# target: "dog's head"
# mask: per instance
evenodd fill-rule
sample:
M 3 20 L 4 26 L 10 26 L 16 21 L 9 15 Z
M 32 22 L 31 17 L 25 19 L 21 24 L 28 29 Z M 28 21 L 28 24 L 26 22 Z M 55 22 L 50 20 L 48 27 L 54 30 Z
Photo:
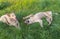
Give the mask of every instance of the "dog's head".
M 19 27 L 19 23 L 17 19 L 15 14 L 13 13 L 9 13 L 11 14 L 7 14 L 8 18 L 9 18 L 10 24 L 16 27 Z
M 24 23 L 29 24 L 35 23 L 34 22 L 33 14 L 31 14 L 28 16 L 22 18 L 25 19 Z

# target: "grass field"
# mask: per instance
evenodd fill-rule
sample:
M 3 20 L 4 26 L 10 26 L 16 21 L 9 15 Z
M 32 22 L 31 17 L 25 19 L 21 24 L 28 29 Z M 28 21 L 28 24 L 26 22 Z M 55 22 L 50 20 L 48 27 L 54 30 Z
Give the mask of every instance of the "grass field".
M 16 15 L 18 20 L 20 23 L 21 30 L 20 28 L 20 30 L 15 28 L 15 27 L 7 25 L 7 24 L 0 22 L 0 39 L 60 39 L 60 0 L 0 0 L 0 16 L 1 16 L 7 13 L 14 12 L 15 12 Z M 36 23 L 29 25 L 24 24 L 24 22 L 22 18 L 25 16 L 26 16 L 32 13 L 34 14 L 38 12 L 42 12 L 43 11 L 52 11 L 54 13 L 58 13 L 58 15 L 53 14 L 53 20 L 51 25 L 50 26 L 46 25 L 48 24 L 45 19 L 43 19 L 44 25 L 44 26 L 42 29 L 39 24 L 40 23 Z

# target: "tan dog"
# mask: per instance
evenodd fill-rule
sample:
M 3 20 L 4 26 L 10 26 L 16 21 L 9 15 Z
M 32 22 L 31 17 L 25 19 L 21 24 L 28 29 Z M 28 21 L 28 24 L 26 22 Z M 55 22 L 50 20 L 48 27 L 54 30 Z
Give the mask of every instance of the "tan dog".
M 6 23 L 6 24 L 15 26 L 16 28 L 19 27 L 19 23 L 17 19 L 16 18 L 15 14 L 13 13 L 9 14 L 6 14 L 0 17 L 0 21 Z
M 31 24 L 37 22 L 39 22 L 42 28 L 43 26 L 42 18 L 45 17 L 49 24 L 50 25 L 52 21 L 52 12 L 50 11 L 46 11 L 48 12 L 41 12 L 34 14 L 36 15 L 31 14 L 25 17 L 22 18 L 27 20 L 24 21 L 26 22 L 24 23 Z M 29 19 L 27 19 L 27 18 L 28 18 Z

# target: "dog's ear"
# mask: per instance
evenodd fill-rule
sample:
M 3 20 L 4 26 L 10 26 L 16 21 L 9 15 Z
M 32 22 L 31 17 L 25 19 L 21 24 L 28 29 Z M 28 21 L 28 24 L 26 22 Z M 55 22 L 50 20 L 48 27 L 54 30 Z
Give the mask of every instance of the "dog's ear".
M 25 17 L 22 18 L 25 19 L 26 19 L 33 16 L 33 14 L 31 14 Z

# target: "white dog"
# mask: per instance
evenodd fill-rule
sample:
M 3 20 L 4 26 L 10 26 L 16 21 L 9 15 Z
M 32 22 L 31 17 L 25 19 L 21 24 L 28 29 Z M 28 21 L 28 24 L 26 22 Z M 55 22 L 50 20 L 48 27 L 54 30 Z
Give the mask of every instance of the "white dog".
M 13 13 L 9 13 L 11 14 L 6 14 L 0 17 L 0 21 L 5 23 L 11 26 L 12 25 L 16 27 L 16 28 L 19 27 L 19 23 L 17 19 L 16 18 L 15 14 Z
M 52 21 L 52 12 L 51 11 L 47 11 L 45 12 L 41 12 L 34 14 L 36 15 L 31 14 L 25 17 L 22 18 L 27 20 L 24 21 L 26 22 L 24 23 L 31 24 L 36 22 L 40 22 L 39 23 L 41 26 L 42 28 L 43 26 L 42 18 L 45 17 L 49 24 L 50 25 Z M 29 19 L 27 19 L 27 18 L 28 18 Z

